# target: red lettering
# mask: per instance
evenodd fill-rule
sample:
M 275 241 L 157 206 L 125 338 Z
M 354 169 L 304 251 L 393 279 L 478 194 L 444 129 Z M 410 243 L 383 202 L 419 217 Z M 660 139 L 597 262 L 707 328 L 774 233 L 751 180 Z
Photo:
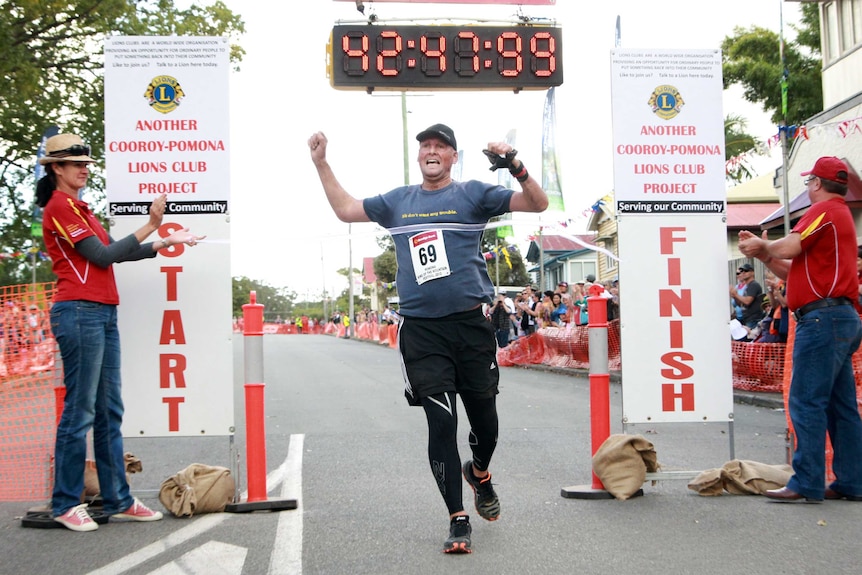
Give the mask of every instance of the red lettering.
M 662 376 L 668 379 L 678 380 L 683 379 L 690 379 L 694 374 L 694 369 L 690 366 L 682 362 L 687 361 L 693 361 L 693 355 L 687 352 L 669 352 L 661 356 L 662 363 L 671 369 L 662 369 L 660 372 Z
M 683 347 L 683 322 L 679 320 L 673 320 L 669 322 L 670 340 L 670 347 L 673 348 L 678 349 Z
M 687 242 L 686 238 L 675 235 L 678 232 L 684 232 L 686 228 L 680 227 L 668 227 L 659 229 L 660 239 L 660 253 L 665 255 L 674 253 L 674 243 L 683 242 Z
M 164 310 L 160 339 L 160 345 L 167 345 L 173 342 L 180 345 L 184 345 L 186 343 L 180 310 Z
M 181 243 L 171 244 L 170 247 L 159 250 L 161 255 L 167 257 L 178 257 L 184 253 L 185 245 Z M 161 238 L 166 238 L 176 231 L 184 229 L 184 227 L 176 223 L 164 223 L 158 228 L 158 233 Z
M 681 258 L 671 258 L 667 260 L 668 266 L 668 284 L 670 285 L 677 286 L 681 285 Z
M 179 405 L 185 401 L 183 397 L 166 397 L 161 400 L 168 405 L 169 425 L 169 431 L 174 432 L 179 432 Z
M 677 293 L 672 290 L 666 289 L 659 289 L 659 313 L 661 317 L 670 317 L 674 309 L 683 317 L 692 317 L 692 301 L 690 289 L 684 289 Z
M 186 388 L 184 376 L 184 372 L 187 366 L 187 361 L 185 356 L 181 354 L 160 354 L 159 358 L 160 362 L 160 388 L 171 388 L 170 384 L 172 377 L 175 388 Z
M 685 383 L 680 385 L 680 391 L 676 392 L 674 384 L 662 384 L 662 411 L 669 412 L 677 411 L 675 404 L 677 399 L 681 400 L 682 411 L 695 411 L 694 388 L 694 384 L 690 383 Z
M 177 276 L 184 269 L 180 266 L 163 266 L 159 270 L 166 275 L 166 301 L 177 301 Z

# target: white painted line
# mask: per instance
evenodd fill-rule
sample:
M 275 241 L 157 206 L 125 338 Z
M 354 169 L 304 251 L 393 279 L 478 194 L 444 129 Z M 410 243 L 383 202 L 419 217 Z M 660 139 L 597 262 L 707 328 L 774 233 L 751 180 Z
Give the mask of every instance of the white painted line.
M 241 575 L 248 550 L 246 548 L 216 541 L 209 541 L 187 553 L 178 559 L 151 572 L 147 575 Z
M 90 573 L 89 575 L 117 575 L 141 565 L 145 562 L 168 550 L 189 540 L 219 525 L 230 516 L 226 513 L 206 515 L 195 519 L 193 523 L 141 549 Z
M 285 471 L 281 492 L 281 497 L 285 499 L 297 499 L 297 509 L 280 511 L 277 529 L 269 566 L 268 575 L 302 575 L 303 519 L 303 508 L 301 500 L 302 490 L 302 461 L 304 446 L 304 434 L 295 434 L 291 435 L 287 459 L 281 466 Z
M 206 532 L 230 518 L 232 514 L 226 513 L 216 513 L 194 518 L 191 524 L 155 542 L 113 562 L 99 569 L 90 572 L 86 575 L 118 575 L 137 567 L 166 551 Z M 276 488 L 284 479 L 286 471 L 286 465 L 284 464 L 277 469 L 267 475 L 267 492 Z M 240 499 L 246 499 L 248 494 L 246 490 L 241 494 Z M 303 434 L 299 435 L 294 437 L 304 438 Z M 290 457 L 291 447 L 289 447 L 288 458 Z

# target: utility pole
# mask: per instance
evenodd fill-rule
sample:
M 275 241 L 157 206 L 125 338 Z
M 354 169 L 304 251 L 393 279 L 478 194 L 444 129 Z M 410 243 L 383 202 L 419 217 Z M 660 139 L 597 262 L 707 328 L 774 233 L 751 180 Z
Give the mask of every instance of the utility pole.
M 788 176 L 788 145 L 787 140 L 788 136 L 787 115 L 788 91 L 788 71 L 786 65 L 784 51 L 783 20 L 783 0 L 779 0 L 780 14 L 780 43 L 779 50 L 782 69 L 781 84 L 782 117 L 783 119 L 782 124 L 779 128 L 779 132 L 782 152 L 782 184 L 784 208 L 784 234 L 787 235 L 790 231 L 790 208 Z

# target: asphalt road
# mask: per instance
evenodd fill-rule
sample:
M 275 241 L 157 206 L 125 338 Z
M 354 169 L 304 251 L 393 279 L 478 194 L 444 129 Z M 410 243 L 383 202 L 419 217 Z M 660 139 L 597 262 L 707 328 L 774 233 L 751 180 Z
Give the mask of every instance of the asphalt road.
M 374 344 L 325 336 L 266 336 L 264 342 L 268 468 L 272 486 L 270 500 L 297 499 L 298 510 L 244 514 L 216 514 L 144 524 L 109 523 L 93 533 L 21 528 L 20 516 L 31 506 L 45 502 L 0 503 L 0 574 L 56 573 L 203 574 L 520 574 L 811 573 L 860 573 L 862 504 L 830 501 L 819 505 L 774 503 L 757 496 L 702 497 L 687 488 L 684 479 L 644 485 L 644 496 L 625 501 L 609 500 L 587 501 L 561 498 L 560 488 L 591 483 L 588 378 L 520 368 L 503 368 L 498 406 L 502 428 L 492 468 L 502 505 L 501 520 L 489 524 L 472 512 L 474 554 L 448 557 L 439 551 L 448 530 L 447 512 L 428 468 L 424 412 L 406 405 L 396 351 Z M 133 488 L 149 505 L 161 508 L 154 494 L 162 480 L 194 461 L 229 466 L 233 457 L 227 437 L 176 439 L 130 439 L 125 446 L 143 460 L 144 472 L 133 477 Z M 668 424 L 627 429 L 652 441 L 664 470 L 694 471 L 719 467 L 729 459 L 729 433 L 725 424 Z M 758 405 L 735 405 L 735 457 L 769 463 L 784 462 L 785 413 Z M 235 340 L 237 449 L 243 451 L 242 338 Z M 619 384 L 611 383 L 612 433 L 621 432 Z M 461 410 L 462 459 L 468 458 L 466 418 Z

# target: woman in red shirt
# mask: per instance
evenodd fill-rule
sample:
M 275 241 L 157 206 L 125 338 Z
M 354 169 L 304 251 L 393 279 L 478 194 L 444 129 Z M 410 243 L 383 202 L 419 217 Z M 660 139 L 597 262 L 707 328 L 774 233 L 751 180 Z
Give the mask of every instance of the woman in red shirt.
M 88 182 L 91 149 L 75 134 L 59 134 L 48 139 L 45 146 L 46 155 L 39 159 L 47 174 L 37 182 L 36 203 L 43 208 L 43 237 L 57 280 L 51 311 L 51 328 L 61 351 L 66 392 L 63 412 L 56 434 L 52 507 L 55 521 L 74 531 L 91 531 L 98 528 L 80 498 L 83 491 L 87 433 L 92 427 L 95 459 L 105 514 L 134 521 L 154 521 L 162 518 L 162 513 L 151 510 L 131 495 L 126 478 L 121 428 L 123 411 L 120 375 L 120 345 L 117 318 L 118 295 L 112 263 L 155 257 L 160 250 L 178 242 L 192 246 L 204 237 L 192 235 L 186 228 L 154 242 L 141 243 L 160 227 L 166 204 L 166 195 L 158 196 L 150 206 L 148 223 L 123 239 L 113 242 L 86 202 L 79 199 L 79 192 Z

